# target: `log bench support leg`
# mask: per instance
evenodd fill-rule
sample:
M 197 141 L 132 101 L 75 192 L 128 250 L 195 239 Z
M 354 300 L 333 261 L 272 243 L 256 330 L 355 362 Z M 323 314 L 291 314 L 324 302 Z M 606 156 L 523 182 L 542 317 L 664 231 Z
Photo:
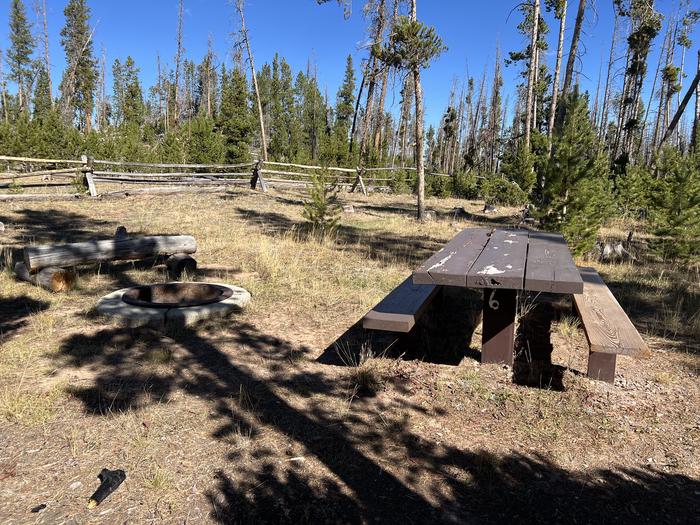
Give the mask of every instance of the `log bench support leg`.
M 513 365 L 515 322 L 517 290 L 484 289 L 484 296 L 482 338 L 482 354 L 481 359 L 482 363 L 493 363 Z
M 590 352 L 589 357 L 587 374 L 590 378 L 603 381 L 610 383 L 614 383 L 616 360 L 616 354 L 595 352 Z

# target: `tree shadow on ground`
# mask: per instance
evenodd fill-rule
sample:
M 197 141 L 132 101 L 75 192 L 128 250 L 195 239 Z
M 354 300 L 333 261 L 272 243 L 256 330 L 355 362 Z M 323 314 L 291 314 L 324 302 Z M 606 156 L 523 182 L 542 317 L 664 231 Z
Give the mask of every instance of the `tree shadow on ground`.
M 146 330 L 106 328 L 92 336 L 80 334 L 68 338 L 61 347 L 64 366 L 89 368 L 96 374 L 93 384 L 73 390 L 91 415 L 134 409 L 172 397 L 175 391 L 205 399 L 212 404 L 213 439 L 224 440 L 242 431 L 251 437 L 254 450 L 248 457 L 236 446 L 220 463 L 214 483 L 205 490 L 211 505 L 211 518 L 218 523 L 365 523 L 374 521 L 420 523 L 690 523 L 694 518 L 700 482 L 687 477 L 650 469 L 614 467 L 584 472 L 565 470 L 543 455 L 516 452 L 500 455 L 483 450 L 473 451 L 426 439 L 413 430 L 410 416 L 431 414 L 428 409 L 405 402 L 389 391 L 390 401 L 357 399 L 344 413 L 331 409 L 332 400 L 347 396 L 346 386 L 336 378 L 315 370 L 312 363 L 296 368 L 294 354 L 307 351 L 279 338 L 262 333 L 248 323 L 234 323 L 232 329 L 185 329 L 169 336 Z M 299 456 L 318 463 L 321 468 L 311 468 L 264 445 L 257 445 L 257 434 L 279 432 Z M 148 354 L 160 348 L 172 349 L 167 372 L 147 373 Z M 304 407 L 288 399 L 292 394 L 313 395 L 315 401 Z M 231 403 L 232 397 L 245 390 L 247 402 Z M 244 352 L 267 357 L 246 363 Z M 122 384 L 117 402 L 107 394 L 116 392 L 115 382 Z
M 37 244 L 87 241 L 113 233 L 117 225 L 114 221 L 96 219 L 82 214 L 57 209 L 39 210 L 25 208 L 15 211 L 12 215 L 0 216 L 0 221 L 17 233 L 19 237 L 14 240 L 21 244 L 35 243 Z
M 49 308 L 50 303 L 46 301 L 42 301 L 34 299 L 26 295 L 6 298 L 0 298 L 0 343 L 8 338 L 23 327 L 27 325 L 30 316 Z

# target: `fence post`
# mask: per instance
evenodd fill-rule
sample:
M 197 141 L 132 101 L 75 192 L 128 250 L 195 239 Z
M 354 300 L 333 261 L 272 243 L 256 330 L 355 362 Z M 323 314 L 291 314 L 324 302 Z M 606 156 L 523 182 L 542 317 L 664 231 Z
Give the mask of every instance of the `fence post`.
M 86 155 L 82 155 L 81 160 L 86 166 L 84 173 L 85 182 L 86 182 L 89 192 L 92 197 L 97 197 L 98 195 L 95 183 L 93 179 L 94 163 L 94 158 Z
M 358 167 L 357 169 L 356 167 L 357 174 L 356 178 L 350 190 L 351 193 L 353 193 L 359 184 L 362 192 L 366 197 L 367 193 L 366 188 L 365 186 L 362 177 L 362 170 Z
M 267 192 L 268 188 L 267 184 L 262 175 L 261 171 L 262 161 L 258 160 L 253 167 L 253 171 L 250 183 L 251 190 L 256 188 L 259 181 L 261 189 L 263 192 Z

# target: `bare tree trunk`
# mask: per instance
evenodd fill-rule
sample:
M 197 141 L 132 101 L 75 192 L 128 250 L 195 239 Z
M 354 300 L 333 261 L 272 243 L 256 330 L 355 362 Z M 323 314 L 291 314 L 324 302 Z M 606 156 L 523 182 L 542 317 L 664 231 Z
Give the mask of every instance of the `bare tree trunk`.
M 551 156 L 552 146 L 552 139 L 555 117 L 557 108 L 560 76 L 563 53 L 564 40 L 566 24 L 567 4 L 567 0 L 563 0 L 563 4 L 561 13 L 557 52 L 552 90 L 552 99 L 548 127 L 548 156 Z
M 614 10 L 614 23 L 613 34 L 611 42 L 609 58 L 606 79 L 605 89 L 603 99 L 603 107 L 601 113 L 601 118 L 599 132 L 599 138 L 602 140 L 607 134 L 609 111 L 610 83 L 611 84 L 612 69 L 614 61 L 614 52 L 616 44 L 617 33 L 619 24 L 619 18 L 616 10 Z
M 455 137 L 450 169 L 449 173 L 453 175 L 460 170 L 457 164 L 457 158 L 459 154 L 462 138 L 464 115 L 464 84 L 462 84 L 460 95 L 460 100 L 457 115 L 457 123 L 458 121 L 457 133 Z
M 367 99 L 360 140 L 359 168 L 362 175 L 365 168 L 368 154 L 368 144 L 372 126 L 374 95 L 377 77 L 379 73 L 379 62 L 373 50 L 370 50 L 370 57 L 368 65 L 368 80 Z M 380 42 L 384 31 L 385 19 L 385 8 L 386 0 L 379 0 L 377 7 L 377 16 L 375 30 L 372 39 L 372 45 L 376 44 Z
M 700 123 L 700 84 L 696 87 L 695 98 L 695 107 L 693 124 L 693 128 L 691 136 L 691 145 L 693 148 L 697 146 L 697 141 Z M 700 50 L 698 50 L 698 61 L 697 72 L 696 74 L 700 75 Z
M 381 161 L 381 148 L 384 124 L 384 109 L 387 90 L 388 78 L 389 72 L 387 67 L 385 66 L 382 74 L 380 95 L 376 112 L 374 135 L 374 139 L 373 141 L 375 150 L 379 151 L 379 158 Z
M 0 87 L 2 98 L 3 110 L 5 123 L 7 123 L 9 119 L 8 116 L 8 112 L 6 92 L 4 77 L 3 63 L 3 59 L 2 50 L 0 50 Z
M 416 110 L 415 121 L 415 149 L 416 161 L 417 183 L 417 217 L 419 221 L 423 221 L 425 217 L 425 173 L 424 158 L 423 135 L 424 116 L 423 113 L 423 97 L 419 66 L 415 66 L 412 72 L 414 83 L 414 89 Z M 417 21 L 417 15 L 416 0 L 411 0 L 411 5 L 410 16 L 413 21 Z
M 627 112 L 626 108 L 627 108 L 626 100 L 628 96 L 630 81 L 629 75 L 626 73 L 629 68 L 629 64 L 631 56 L 630 48 L 628 45 L 626 54 L 625 73 L 623 81 L 623 88 L 621 93 L 620 106 L 618 112 L 618 119 L 616 129 L 615 142 L 613 150 L 613 157 L 617 157 L 620 147 L 622 141 L 623 125 L 624 124 Z
M 593 126 L 596 126 L 598 119 L 598 115 L 600 107 L 600 92 L 602 75 L 603 59 L 602 54 L 601 56 L 598 78 L 594 103 L 592 114 L 590 119 Z
M 174 105 L 174 124 L 177 126 L 180 114 L 180 99 L 179 95 L 182 53 L 183 53 L 183 38 L 182 34 L 183 20 L 183 0 L 179 0 L 178 17 L 177 42 L 177 48 L 175 62 L 175 77 L 174 82 L 175 86 Z
M 104 46 L 102 48 L 101 63 L 100 88 L 98 110 L 98 125 L 101 131 L 106 128 L 106 53 Z
M 667 48 L 669 44 L 671 36 L 669 27 L 666 32 L 657 64 L 657 67 L 648 103 L 644 122 L 646 123 L 647 119 L 646 115 L 649 114 L 656 88 L 657 81 L 660 74 L 662 62 L 664 61 L 664 56 L 667 56 L 668 52 Z M 655 120 L 652 138 L 651 150 L 655 151 L 659 139 L 659 135 L 661 128 L 661 120 L 663 112 L 664 102 L 666 90 L 666 85 L 662 79 L 659 91 L 659 104 L 657 114 Z
M 582 25 L 585 18 L 586 0 L 579 0 L 577 15 L 569 53 L 567 63 L 564 82 L 561 94 L 566 95 L 570 88 L 573 76 L 573 72 L 578 50 L 578 46 L 582 29 Z
M 364 69 L 362 78 L 355 104 L 355 107 L 353 115 L 353 119 L 350 134 L 349 153 L 352 154 L 356 129 L 357 118 L 359 110 L 359 107 L 365 83 L 366 77 L 366 68 Z
M 268 160 L 266 135 L 265 134 L 264 119 L 260 95 L 257 80 L 253 57 L 247 30 L 245 25 L 244 10 L 244 0 L 237 0 L 236 7 L 240 17 L 241 23 L 241 32 L 246 48 L 251 69 L 252 80 L 256 97 L 257 106 L 261 137 L 262 158 L 264 162 Z
M 677 125 L 683 113 L 694 93 L 697 94 L 697 90 L 700 85 L 700 67 L 688 90 L 670 123 L 669 126 L 661 140 L 658 146 L 659 150 L 664 142 L 670 137 Z
M 526 152 L 530 150 L 533 105 L 534 85 L 538 36 L 539 17 L 540 7 L 540 0 L 534 0 L 533 7 L 533 17 L 530 48 L 530 58 L 528 74 L 526 110 L 525 125 L 525 146 Z
M 51 94 L 51 107 L 53 108 L 54 103 L 53 92 L 53 84 L 51 74 L 51 70 L 49 48 L 49 39 L 47 15 L 46 4 L 46 0 L 36 0 L 35 6 L 37 14 L 37 19 L 42 21 L 42 33 L 41 37 L 44 50 L 44 66 L 48 75 L 49 91 Z
M 164 129 L 167 133 L 168 128 L 167 121 L 167 117 L 165 114 L 163 102 L 163 81 L 161 67 L 160 57 L 158 52 L 157 57 L 157 89 L 159 110 L 158 117 L 159 119 L 165 117 L 164 124 Z

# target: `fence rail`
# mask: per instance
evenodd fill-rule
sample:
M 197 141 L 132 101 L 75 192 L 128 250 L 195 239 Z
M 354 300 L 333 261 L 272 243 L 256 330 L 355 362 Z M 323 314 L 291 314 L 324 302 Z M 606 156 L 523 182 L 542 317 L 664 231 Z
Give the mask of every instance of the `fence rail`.
M 267 191 L 268 187 L 307 187 L 319 173 L 327 173 L 327 183 L 340 187 L 348 187 L 352 193 L 359 188 L 365 195 L 368 189 L 379 191 L 390 191 L 390 182 L 399 180 L 391 173 L 415 171 L 412 167 L 379 167 L 365 168 L 329 167 L 272 161 L 259 161 L 233 164 L 165 163 L 151 163 L 95 159 L 85 155 L 79 160 L 35 158 L 0 155 L 0 166 L 5 163 L 6 171 L 0 171 L 0 189 L 10 190 L 10 194 L 0 194 L 0 201 L 81 198 L 82 193 L 23 193 L 24 188 L 42 188 L 46 190 L 64 187 L 87 188 L 91 197 L 139 193 L 173 193 L 178 186 L 181 191 L 224 191 L 232 185 L 249 185 L 253 189 Z M 139 190 L 121 189 L 117 191 L 103 185 L 142 186 Z M 452 175 L 441 173 L 427 173 L 426 176 L 447 177 Z M 98 191 L 97 182 L 103 187 Z M 53 181 L 55 177 L 63 181 Z

